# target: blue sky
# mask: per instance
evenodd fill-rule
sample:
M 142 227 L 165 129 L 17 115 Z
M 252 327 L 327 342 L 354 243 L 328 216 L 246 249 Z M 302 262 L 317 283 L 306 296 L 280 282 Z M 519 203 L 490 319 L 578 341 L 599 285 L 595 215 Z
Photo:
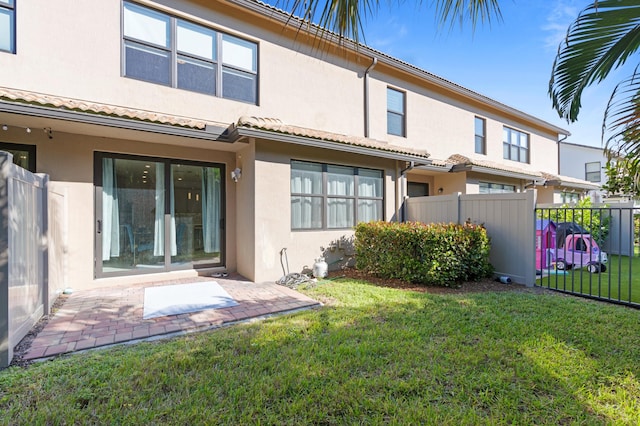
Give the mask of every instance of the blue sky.
M 622 71 L 615 72 L 604 82 L 585 91 L 578 122 L 570 124 L 558 117 L 547 94 L 552 65 L 560 42 L 563 38 L 569 25 L 591 1 L 585 0 L 500 0 L 503 21 L 496 21 L 478 26 L 474 33 L 470 24 L 439 28 L 433 9 L 428 8 L 428 2 L 406 1 L 400 5 L 382 2 L 376 15 L 368 18 L 365 24 L 365 41 L 368 46 L 410 63 L 446 79 L 568 130 L 572 133 L 567 142 L 601 147 L 601 127 L 604 110 L 615 83 L 623 77 Z
M 569 124 L 554 111 L 548 93 L 548 85 L 555 56 L 569 26 L 583 9 L 594 0 L 499 0 L 502 19 L 478 25 L 474 33 L 470 24 L 439 27 L 434 9 L 430 8 L 431 0 L 381 0 L 379 10 L 366 19 L 363 42 L 369 46 L 472 90 L 570 131 L 569 143 L 601 147 L 601 133 L 604 111 L 615 85 L 629 75 L 634 64 L 627 64 L 621 69 L 613 71 L 605 81 L 584 90 L 582 98 L 582 108 L 577 122 Z M 286 9 L 288 0 L 263 0 Z

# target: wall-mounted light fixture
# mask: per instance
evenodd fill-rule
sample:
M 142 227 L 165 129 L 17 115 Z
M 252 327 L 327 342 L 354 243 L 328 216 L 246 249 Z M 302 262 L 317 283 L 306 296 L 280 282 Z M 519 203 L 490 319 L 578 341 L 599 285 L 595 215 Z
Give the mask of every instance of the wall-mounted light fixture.
M 27 127 L 12 125 L 2 124 L 0 128 L 4 131 L 8 131 L 10 127 L 24 130 L 27 134 L 31 134 L 33 129 L 31 127 Z M 53 132 L 51 128 L 47 127 L 42 129 L 49 139 L 53 139 Z
M 231 173 L 231 178 L 232 178 L 234 182 L 239 182 L 237 181 L 241 178 L 242 170 L 239 168 L 235 168 Z
M 437 192 L 439 193 L 437 194 L 441 194 L 443 193 L 443 189 L 441 186 L 440 188 L 438 188 Z

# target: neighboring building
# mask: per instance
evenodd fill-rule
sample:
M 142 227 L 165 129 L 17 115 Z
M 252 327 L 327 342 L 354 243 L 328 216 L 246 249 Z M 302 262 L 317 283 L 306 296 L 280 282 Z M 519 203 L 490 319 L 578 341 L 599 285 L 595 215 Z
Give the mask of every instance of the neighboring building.
M 602 148 L 595 147 L 564 142 L 559 142 L 559 168 L 560 174 L 584 180 L 598 186 L 598 188 L 589 190 L 587 194 L 596 203 L 603 202 L 606 197 L 606 192 L 600 188 L 608 181 L 605 171 L 607 158 Z M 572 202 L 577 201 L 579 192 L 574 191 L 570 191 L 563 194 L 563 202 Z
M 286 13 L 252 0 L 59 1 L 52 4 L 26 0 L 0 0 L 0 141 L 24 167 L 50 175 L 50 189 L 64 197 L 64 220 L 65 282 L 75 288 L 187 276 L 224 269 L 237 272 L 254 281 L 275 280 L 283 274 L 281 254 L 286 247 L 292 272 L 311 265 L 323 249 L 353 234 L 352 227 L 361 220 L 401 220 L 405 196 L 463 193 L 518 192 L 536 186 L 539 202 L 558 202 L 563 192 L 594 187 L 582 180 L 558 176 L 558 141 L 567 131 L 365 46 L 338 45 L 335 38 L 321 39 L 298 28 Z

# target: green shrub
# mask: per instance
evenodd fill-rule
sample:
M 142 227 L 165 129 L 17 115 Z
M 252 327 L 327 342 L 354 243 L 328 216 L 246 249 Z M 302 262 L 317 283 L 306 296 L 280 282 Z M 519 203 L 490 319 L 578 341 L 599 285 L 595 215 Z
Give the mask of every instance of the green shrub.
M 360 223 L 356 227 L 355 238 L 356 268 L 383 278 L 395 278 L 410 282 L 451 287 L 465 281 L 471 281 L 490 276 L 493 272 L 493 268 L 489 261 L 490 242 L 484 227 L 467 223 L 463 225 L 449 224 L 424 224 L 416 222 L 393 223 L 381 222 Z

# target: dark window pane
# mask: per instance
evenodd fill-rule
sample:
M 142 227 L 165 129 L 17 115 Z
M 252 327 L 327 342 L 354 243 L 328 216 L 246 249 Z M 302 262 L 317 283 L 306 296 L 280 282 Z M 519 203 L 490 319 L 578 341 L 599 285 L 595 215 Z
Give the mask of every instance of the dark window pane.
M 15 16 L 14 11 L 0 7 L 0 49 L 5 51 L 14 52 L 15 48 L 14 34 Z
M 475 139 L 475 152 L 480 154 L 484 154 L 485 150 L 484 149 L 484 138 L 480 136 L 476 136 Z
M 222 87 L 223 97 L 225 98 L 254 103 L 257 101 L 256 76 L 252 74 L 242 72 L 226 68 L 223 68 L 223 76 Z
M 412 197 L 429 196 L 429 183 L 412 182 L 408 182 L 408 196 Z
M 189 58 L 180 57 L 178 60 L 178 87 L 182 89 L 190 90 L 207 94 L 215 95 L 216 84 L 215 77 L 215 65 L 210 63 Z
M 393 113 L 388 111 L 387 114 L 387 130 L 388 134 L 400 136 L 404 136 L 404 129 L 403 116 L 398 114 Z
M 125 75 L 131 77 L 152 82 L 166 85 L 170 85 L 170 57 L 169 53 L 161 50 L 148 47 L 134 43 L 127 42 L 125 46 L 126 51 L 125 58 Z

